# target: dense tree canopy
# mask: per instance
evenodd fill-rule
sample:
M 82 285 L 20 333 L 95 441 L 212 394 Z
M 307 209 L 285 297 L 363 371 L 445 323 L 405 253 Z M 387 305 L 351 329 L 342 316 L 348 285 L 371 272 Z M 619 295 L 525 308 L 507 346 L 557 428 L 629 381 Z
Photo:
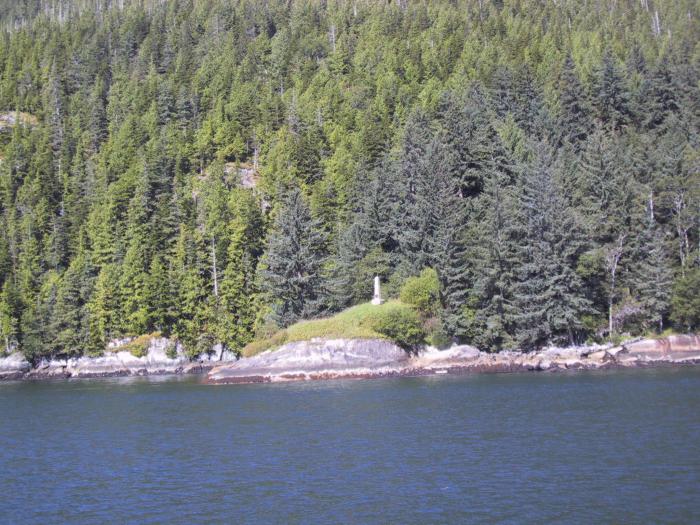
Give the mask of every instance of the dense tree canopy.
M 428 266 L 436 271 L 440 285 L 440 319 L 448 336 L 493 350 L 608 337 L 616 333 L 699 328 L 695 296 L 700 254 L 700 11 L 696 1 L 496 0 L 417 1 L 329 0 L 164 0 L 0 0 L 0 333 L 4 351 L 19 347 L 30 359 L 101 352 L 109 338 L 159 331 L 179 339 L 192 355 L 218 342 L 236 351 L 272 322 L 282 325 L 370 299 L 372 276 L 380 274 L 390 295 Z

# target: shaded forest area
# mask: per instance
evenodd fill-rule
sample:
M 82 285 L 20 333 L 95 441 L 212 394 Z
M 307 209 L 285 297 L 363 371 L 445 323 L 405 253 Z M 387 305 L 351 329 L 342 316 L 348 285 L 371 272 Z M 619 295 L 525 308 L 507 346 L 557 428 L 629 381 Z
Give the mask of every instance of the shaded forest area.
M 437 331 L 443 336 L 493 350 L 599 340 L 625 333 L 697 329 L 700 324 L 700 9 L 696 1 L 613 0 L 295 1 L 212 0 L 128 1 L 4 0 L 0 2 L 0 238 L 0 332 L 4 349 L 20 348 L 29 359 L 102 353 L 109 339 L 158 331 L 178 339 L 193 356 L 219 343 L 236 352 L 253 339 L 303 318 L 322 316 L 371 298 L 373 275 L 380 275 L 389 294 L 396 295 L 405 279 L 434 268 L 441 284 Z

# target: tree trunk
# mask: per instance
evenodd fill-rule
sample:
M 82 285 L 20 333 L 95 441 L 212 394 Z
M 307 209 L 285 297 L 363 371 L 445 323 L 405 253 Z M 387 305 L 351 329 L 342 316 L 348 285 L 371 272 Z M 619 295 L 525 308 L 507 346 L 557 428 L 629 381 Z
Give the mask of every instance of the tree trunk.
M 613 309 L 616 280 L 616 270 L 623 252 L 624 242 L 626 238 L 626 234 L 623 234 L 618 237 L 616 244 L 610 248 L 606 257 L 607 268 L 610 273 L 609 309 L 608 321 L 609 323 L 609 338 L 612 342 L 613 334 Z

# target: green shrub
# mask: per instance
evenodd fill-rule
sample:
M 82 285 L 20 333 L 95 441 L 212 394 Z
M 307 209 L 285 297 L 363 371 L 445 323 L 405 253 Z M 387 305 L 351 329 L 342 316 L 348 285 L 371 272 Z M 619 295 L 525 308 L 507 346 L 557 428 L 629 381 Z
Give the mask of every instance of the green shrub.
M 124 350 L 128 351 L 135 357 L 140 358 L 145 357 L 148 353 L 149 348 L 153 337 L 150 333 L 146 335 L 142 335 L 137 337 L 125 345 L 124 346 Z
M 431 268 L 425 268 L 418 277 L 411 277 L 406 280 L 400 292 L 400 298 L 402 302 L 416 307 L 420 313 L 426 316 L 438 314 L 440 306 L 439 296 L 440 290 L 440 286 L 437 272 Z
M 171 341 L 173 340 L 169 341 L 166 347 L 165 352 L 166 356 L 170 359 L 176 359 L 178 355 L 177 350 L 177 341 Z
M 185 346 L 185 352 L 190 359 L 196 358 L 202 355 L 207 355 L 212 353 L 213 346 L 217 343 L 217 341 L 214 335 L 207 332 L 205 332 L 198 335 L 196 339 L 190 344 Z
M 445 349 L 449 348 L 452 344 L 452 339 L 442 330 L 436 332 L 429 335 L 427 339 L 428 344 L 436 348 L 441 349 Z
M 428 344 L 436 348 L 441 349 L 447 348 L 451 345 L 452 341 L 451 337 L 448 334 L 440 318 L 433 316 L 423 320 L 422 325 L 424 329 L 426 336 L 425 338 Z
M 387 337 L 408 352 L 414 352 L 425 343 L 426 333 L 421 321 L 416 311 L 410 308 L 398 308 L 380 312 L 372 321 L 372 328 L 377 332 Z

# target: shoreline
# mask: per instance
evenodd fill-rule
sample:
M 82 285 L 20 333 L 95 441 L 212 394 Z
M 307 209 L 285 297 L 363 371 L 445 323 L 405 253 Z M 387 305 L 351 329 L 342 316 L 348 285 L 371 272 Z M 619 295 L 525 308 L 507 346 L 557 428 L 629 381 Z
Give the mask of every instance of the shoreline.
M 32 368 L 28 372 L 14 371 L 0 371 L 0 382 L 23 381 L 56 381 L 74 379 L 96 379 L 136 377 L 168 377 L 205 375 L 218 365 L 193 362 L 175 369 L 135 368 L 113 371 L 107 371 L 83 372 L 76 374 L 69 371 L 60 372 L 53 369 Z
M 48 380 L 77 378 L 82 379 L 117 377 L 132 377 L 205 374 L 215 367 L 235 360 L 235 356 L 218 348 L 214 348 L 212 354 L 192 360 L 186 355 L 181 347 L 177 344 L 173 354 L 171 342 L 167 338 L 155 337 L 149 341 L 145 354 L 137 358 L 124 347 L 129 343 L 128 339 L 117 341 L 103 356 L 45 360 L 33 366 L 19 352 L 0 359 L 0 381 Z
M 387 377 L 418 377 L 425 376 L 539 372 L 566 372 L 570 371 L 692 366 L 700 364 L 700 337 L 695 335 L 631 341 L 617 347 L 603 346 L 553 348 L 527 353 L 512 352 L 486 353 L 467 345 L 455 346 L 445 350 L 430 348 L 411 356 L 386 340 L 314 340 L 287 344 L 277 350 L 264 352 L 253 357 L 212 368 L 206 380 L 211 384 L 236 384 L 343 379 L 367 379 Z
M 632 365 L 615 363 L 610 363 L 602 366 L 574 367 L 556 365 L 545 368 L 532 367 L 523 365 L 470 366 L 468 365 L 434 369 L 425 368 L 379 371 L 351 371 L 339 373 L 329 372 L 298 372 L 285 374 L 248 376 L 244 378 L 230 378 L 219 380 L 211 378 L 210 374 L 217 368 L 226 365 L 216 364 L 205 364 L 193 362 L 186 366 L 174 370 L 134 369 L 125 371 L 84 373 L 74 375 L 70 373 L 58 374 L 51 372 L 44 372 L 40 369 L 33 369 L 29 372 L 0 372 L 0 382 L 43 382 L 73 380 L 85 380 L 117 378 L 205 376 L 204 383 L 212 385 L 258 384 L 285 382 L 310 381 L 325 381 L 351 379 L 364 380 L 405 377 L 452 376 L 537 373 L 571 373 L 591 371 L 607 371 L 641 369 L 686 368 L 700 365 L 700 358 L 683 361 L 661 361 L 639 362 Z
M 461 345 L 442 350 L 429 347 L 411 355 L 387 340 L 345 339 L 317 339 L 286 344 L 278 349 L 236 360 L 234 356 L 215 354 L 191 361 L 181 353 L 170 359 L 163 350 L 168 344 L 167 339 L 154 339 L 146 355 L 138 358 L 124 351 L 117 351 L 101 357 L 89 357 L 43 362 L 34 368 L 19 353 L 0 359 L 0 381 L 41 381 L 59 379 L 92 379 L 122 377 L 206 375 L 206 384 L 239 384 L 346 379 L 372 379 L 377 378 L 539 372 L 549 373 L 640 368 L 681 368 L 700 364 L 700 335 L 686 335 L 655 339 L 634 340 L 618 346 L 600 345 L 583 347 L 549 348 L 527 353 L 511 351 L 488 353 L 467 345 Z
M 457 376 L 507 374 L 546 373 L 550 374 L 626 370 L 678 369 L 691 368 L 700 365 L 700 359 L 689 362 L 659 362 L 640 364 L 634 366 L 620 365 L 612 365 L 601 367 L 579 368 L 565 368 L 555 367 L 548 369 L 536 369 L 521 367 L 485 369 L 476 369 L 468 366 L 460 367 L 452 367 L 446 370 L 434 371 L 422 369 L 393 372 L 326 374 L 316 373 L 284 374 L 276 377 L 266 376 L 251 376 L 245 379 L 238 380 L 233 378 L 226 380 L 206 379 L 207 384 L 220 386 L 224 385 L 269 384 L 287 382 L 310 381 L 357 380 L 368 380 L 390 378 L 405 378 Z

